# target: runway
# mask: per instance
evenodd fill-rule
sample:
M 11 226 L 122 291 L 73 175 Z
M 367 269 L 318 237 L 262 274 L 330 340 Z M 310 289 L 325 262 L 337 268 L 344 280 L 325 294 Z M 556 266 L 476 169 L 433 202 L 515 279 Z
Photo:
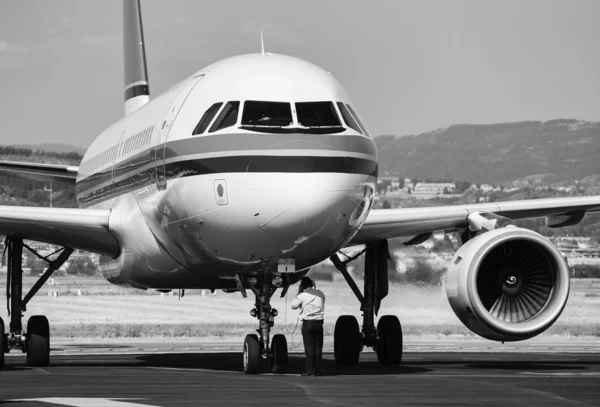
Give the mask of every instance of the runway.
M 65 341 L 53 343 L 51 365 L 45 368 L 30 368 L 25 365 L 25 355 L 12 353 L 6 356 L 6 366 L 0 372 L 0 398 L 4 406 L 35 406 L 65 405 L 76 406 L 108 406 L 257 405 L 271 406 L 294 405 L 379 406 L 383 405 L 506 406 L 600 406 L 600 352 L 596 343 L 564 342 L 564 346 L 535 343 L 502 351 L 479 349 L 480 343 L 448 340 L 416 343 L 406 346 L 403 362 L 399 367 L 378 366 L 374 352 L 362 353 L 359 365 L 351 367 L 337 367 L 330 352 L 324 355 L 324 377 L 300 377 L 305 364 L 302 353 L 290 353 L 290 373 L 285 375 L 264 374 L 250 377 L 242 373 L 241 343 L 233 342 L 154 341 L 90 342 Z

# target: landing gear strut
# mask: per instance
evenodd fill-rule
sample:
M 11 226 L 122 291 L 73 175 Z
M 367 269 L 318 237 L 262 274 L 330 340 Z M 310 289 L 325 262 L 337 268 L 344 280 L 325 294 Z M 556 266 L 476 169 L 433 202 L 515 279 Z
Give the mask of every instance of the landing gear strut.
M 258 334 L 250 334 L 246 336 L 243 350 L 244 372 L 247 374 L 255 374 L 259 372 L 260 364 L 261 359 L 265 360 L 270 358 L 271 364 L 271 371 L 274 373 L 284 373 L 287 371 L 288 361 L 287 342 L 285 336 L 281 334 L 274 335 L 270 342 L 270 331 L 274 324 L 274 319 L 278 315 L 278 311 L 270 306 L 270 299 L 278 287 L 282 285 L 282 278 L 277 276 L 269 278 L 265 278 L 260 281 L 255 277 L 248 279 L 248 284 L 256 297 L 255 306 L 250 312 L 252 316 L 257 318 L 259 322 Z M 288 286 L 286 285 L 281 295 L 284 296 L 287 291 Z M 243 296 L 246 291 L 242 291 Z
M 329 258 L 343 275 L 352 290 L 361 304 L 363 315 L 362 331 L 359 331 L 358 322 L 354 316 L 348 315 L 341 316 L 336 322 L 334 334 L 334 352 L 336 363 L 340 365 L 354 365 L 358 363 L 360 353 L 365 346 L 374 348 L 377 354 L 378 362 L 383 365 L 397 365 L 401 362 L 403 345 L 401 324 L 396 316 L 388 315 L 381 317 L 375 328 L 375 317 L 378 313 L 381 301 L 388 293 L 387 260 L 390 258 L 387 241 L 383 240 L 367 245 L 365 252 L 364 295 L 360 290 L 347 270 L 346 264 L 356 259 L 361 254 L 342 262 L 336 254 Z
M 22 318 L 28 303 L 53 273 L 66 261 L 74 250 L 70 248 L 64 248 L 46 257 L 41 256 L 24 243 L 22 239 L 8 236 L 5 242 L 5 254 L 7 254 L 7 288 L 6 292 L 8 312 L 11 317 L 8 335 L 4 333 L 4 322 L 0 317 L 0 355 L 0 367 L 4 366 L 4 353 L 8 353 L 12 349 L 18 349 L 27 354 L 27 363 L 32 366 L 47 366 L 49 362 L 50 340 L 49 323 L 45 316 L 37 315 L 30 317 L 25 331 L 22 324 Z M 23 248 L 25 248 L 49 264 L 48 269 L 40 277 L 27 294 L 23 298 L 23 272 L 22 268 Z M 55 260 L 48 260 L 50 256 L 60 253 Z

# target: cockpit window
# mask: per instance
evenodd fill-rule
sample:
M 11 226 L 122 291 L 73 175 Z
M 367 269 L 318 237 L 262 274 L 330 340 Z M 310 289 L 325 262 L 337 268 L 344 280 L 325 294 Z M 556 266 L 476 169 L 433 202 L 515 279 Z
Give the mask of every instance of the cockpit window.
M 236 124 L 239 111 L 239 101 L 232 101 L 227 103 L 211 127 L 209 131 L 211 133 L 225 128 L 230 127 Z
M 203 134 L 206 129 L 223 104 L 224 103 L 220 102 L 214 104 L 207 109 L 198 123 L 192 134 L 192 135 Z
M 356 121 L 362 130 L 362 131 L 365 135 L 369 135 L 363 123 L 361 122 L 359 117 L 353 108 L 348 104 L 346 104 L 347 107 L 354 117 Z
M 296 111 L 299 125 L 312 128 L 317 127 L 321 128 L 326 127 L 341 127 L 341 122 L 332 102 L 301 102 L 296 104 Z
M 244 104 L 244 109 L 241 124 L 246 127 L 282 127 L 291 125 L 293 122 L 290 103 L 281 102 L 259 101 L 246 101 Z
M 345 105 L 341 102 L 337 102 L 338 107 L 347 126 L 362 134 L 362 132 L 356 121 L 354 119 L 352 115 L 348 110 Z

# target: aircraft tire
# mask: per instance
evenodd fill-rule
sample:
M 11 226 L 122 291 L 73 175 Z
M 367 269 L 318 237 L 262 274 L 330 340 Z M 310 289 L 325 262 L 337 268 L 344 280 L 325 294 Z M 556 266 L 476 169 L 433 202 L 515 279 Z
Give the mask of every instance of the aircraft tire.
M 282 373 L 286 373 L 288 368 L 288 353 L 287 340 L 283 334 L 277 334 L 273 336 L 271 343 L 272 356 L 271 361 L 271 372 L 277 374 Z
M 400 364 L 402 359 L 403 345 L 403 338 L 401 325 L 399 319 L 394 315 L 387 315 L 380 318 L 377 326 L 378 336 L 378 342 L 375 348 L 379 365 L 396 366 Z
M 361 336 L 357 319 L 351 315 L 343 315 L 337 319 L 334 332 L 334 353 L 336 364 L 349 366 L 358 364 L 358 362 L 361 349 Z
M 28 320 L 27 329 L 27 365 L 42 367 L 49 365 L 50 339 L 49 322 L 45 316 L 39 315 L 35 315 Z
M 5 331 L 5 327 L 3 319 L 0 316 L 0 368 L 4 367 L 5 361 L 6 342 Z
M 244 364 L 243 366 L 245 374 L 257 374 L 259 370 L 260 363 L 261 349 L 257 334 L 250 334 L 245 337 L 243 352 L 243 358 Z

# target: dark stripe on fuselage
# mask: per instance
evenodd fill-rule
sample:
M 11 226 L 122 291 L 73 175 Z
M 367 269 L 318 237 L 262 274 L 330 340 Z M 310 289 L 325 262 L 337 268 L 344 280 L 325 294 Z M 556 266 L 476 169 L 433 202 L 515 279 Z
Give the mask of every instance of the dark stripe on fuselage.
M 375 161 L 351 157 L 290 156 L 235 156 L 185 160 L 165 165 L 167 179 L 198 175 L 228 173 L 335 173 L 360 174 L 377 176 L 377 165 Z
M 138 85 L 125 89 L 124 94 L 125 101 L 137 96 L 148 95 L 149 95 L 149 88 L 147 84 L 143 84 L 145 85 Z
M 267 156 L 228 156 L 211 158 L 183 160 L 165 165 L 165 173 L 167 180 L 191 176 L 212 174 L 231 173 L 332 173 L 361 174 L 377 177 L 378 166 L 376 161 L 352 157 L 293 156 L 283 156 L 269 155 Z M 81 182 L 77 184 L 78 196 L 78 204 L 83 205 L 91 205 L 116 196 L 130 190 L 134 190 L 148 186 L 156 182 L 156 165 L 146 166 L 141 170 L 121 177 L 115 177 L 114 182 L 106 183 L 106 176 L 111 174 L 107 172 L 97 180 L 102 182 Z M 85 183 L 86 189 L 82 189 Z

